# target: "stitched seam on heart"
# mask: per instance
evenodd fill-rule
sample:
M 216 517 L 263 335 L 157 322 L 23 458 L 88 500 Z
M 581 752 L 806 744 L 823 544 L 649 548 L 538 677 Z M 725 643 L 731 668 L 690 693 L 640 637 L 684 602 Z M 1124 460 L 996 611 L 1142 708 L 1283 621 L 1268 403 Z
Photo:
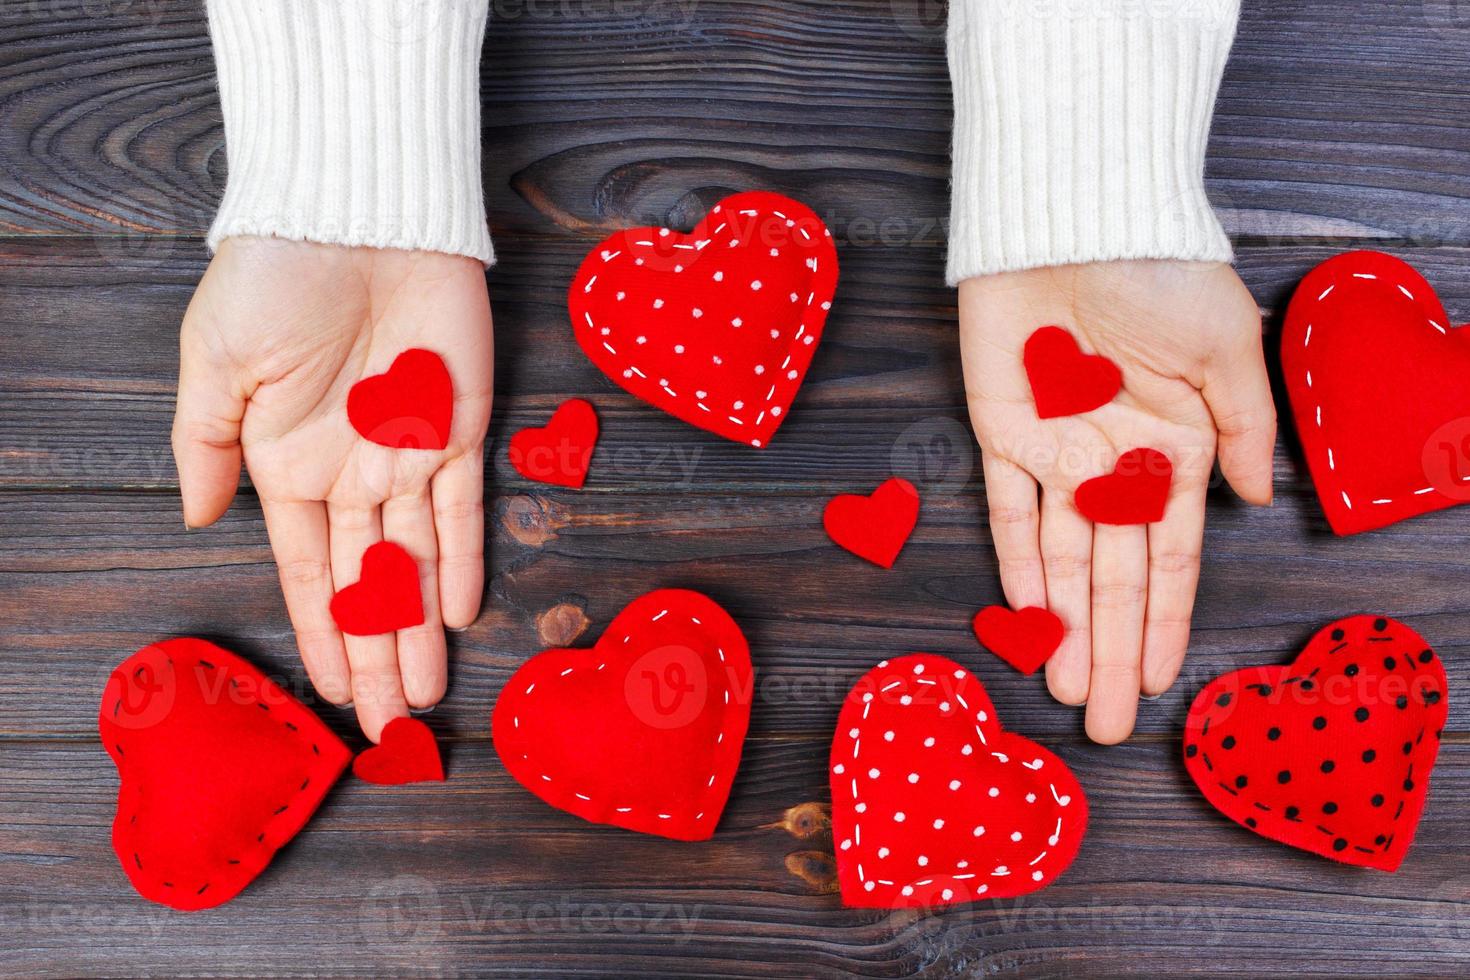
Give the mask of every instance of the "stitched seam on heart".
M 766 394 L 765 404 L 752 424 L 760 428 L 768 413 L 773 418 L 779 418 L 782 409 L 774 395 L 784 379 L 792 388 L 792 400 L 801 384 L 804 369 L 793 369 L 789 366 L 795 354 L 788 352 L 778 369 L 778 376 Z M 622 359 L 626 365 L 622 371 L 623 378 L 628 381 L 635 375 L 646 381 L 651 379 L 630 358 L 619 353 L 606 338 L 611 336 L 612 327 L 595 325 L 589 310 L 583 309 L 583 317 L 586 327 L 598 334 L 600 344 L 612 357 Z M 790 344 L 799 340 L 810 349 L 817 337 L 817 327 L 808 334 L 806 320 L 816 302 L 816 291 L 811 289 L 801 313 L 800 324 Z M 729 221 L 722 221 L 708 237 L 693 244 L 674 243 L 673 248 L 701 252 L 729 227 Z M 788 228 L 793 227 L 809 242 L 814 241 L 810 233 L 781 211 L 773 208 L 768 213 L 786 222 Z M 656 388 L 672 401 L 680 395 L 670 387 L 666 378 L 659 378 Z M 623 254 L 624 249 L 610 250 L 602 249 L 598 254 L 605 265 Z M 716 411 L 705 404 L 700 391 L 692 394 L 696 408 L 713 415 Z M 819 257 L 814 255 L 804 262 L 814 281 L 818 272 Z M 583 288 L 583 294 L 592 295 L 601 273 L 594 273 Z M 633 241 L 630 246 L 652 249 L 655 243 L 650 239 Z M 761 209 L 748 208 L 737 211 L 741 216 L 760 217 Z M 730 413 L 725 416 L 733 424 L 744 426 L 747 421 Z M 820 303 L 822 311 L 830 310 L 831 302 L 829 298 Z M 758 449 L 763 445 L 761 439 L 753 438 L 749 443 Z M 716 215 L 722 212 L 722 205 L 716 205 L 709 214 Z M 664 238 L 670 234 L 670 229 L 660 228 L 659 235 Z M 739 244 L 739 238 L 731 238 L 731 247 Z M 823 227 L 824 236 L 830 240 L 831 232 Z M 675 273 L 682 273 L 682 267 L 675 265 Z M 682 353 L 682 345 L 676 345 L 676 352 Z M 731 407 L 730 412 L 744 410 Z

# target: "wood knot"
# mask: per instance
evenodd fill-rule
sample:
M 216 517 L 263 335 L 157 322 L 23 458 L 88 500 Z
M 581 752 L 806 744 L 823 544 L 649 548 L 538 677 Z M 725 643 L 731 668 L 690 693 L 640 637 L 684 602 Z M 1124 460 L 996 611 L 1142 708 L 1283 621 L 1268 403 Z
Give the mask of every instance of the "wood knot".
M 832 852 L 810 850 L 793 852 L 785 857 L 786 869 L 793 875 L 801 879 L 820 893 L 834 893 L 838 890 L 836 861 Z
M 518 542 L 529 547 L 539 547 L 557 537 L 556 531 L 560 524 L 553 516 L 545 501 L 528 495 L 517 495 L 507 499 L 501 508 L 500 521 L 505 530 Z
M 550 608 L 536 616 L 536 627 L 539 640 L 545 647 L 563 647 L 569 645 L 586 630 L 590 622 L 584 611 L 577 605 L 564 602 Z
M 829 830 L 831 825 L 830 806 L 816 802 L 805 802 L 789 808 L 784 812 L 782 819 L 770 824 L 763 825 L 762 829 L 782 829 L 799 839 L 807 839 L 819 833 Z

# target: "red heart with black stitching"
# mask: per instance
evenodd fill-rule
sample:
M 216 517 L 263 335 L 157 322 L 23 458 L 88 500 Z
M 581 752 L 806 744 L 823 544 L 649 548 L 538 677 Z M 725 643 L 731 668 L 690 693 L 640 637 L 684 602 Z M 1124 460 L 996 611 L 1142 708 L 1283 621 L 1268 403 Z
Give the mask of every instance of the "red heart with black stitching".
M 355 429 L 364 439 L 396 449 L 443 450 L 448 444 L 453 412 L 453 384 L 447 368 L 439 355 L 423 349 L 410 349 L 399 355 L 386 373 L 363 378 L 349 390 L 347 402 L 348 419 Z
M 1003 606 L 993 605 L 981 609 L 973 619 L 973 628 L 979 642 L 1000 658 L 1025 675 L 1031 675 L 1054 654 L 1065 636 L 1065 627 L 1058 616 L 1044 607 L 1027 607 L 1015 612 Z
M 831 749 L 832 820 L 840 891 L 845 905 L 870 908 L 923 907 L 1022 895 L 1047 886 L 1071 864 L 1085 835 L 1089 808 L 1081 786 L 1062 760 L 1037 743 L 1002 728 L 982 683 L 950 659 L 930 654 L 912 654 L 878 664 L 851 689 L 840 714 Z
M 303 828 L 351 759 L 350 751 L 311 712 L 245 660 L 204 640 L 183 637 L 150 645 L 133 654 L 113 671 L 100 701 L 99 728 L 102 743 L 116 765 L 121 781 L 112 833 L 113 847 L 135 890 L 145 898 L 185 912 L 215 907 L 232 899 L 263 871 L 275 854 Z
M 598 420 L 593 406 L 585 400 L 573 398 L 561 403 L 545 427 L 522 429 L 511 438 L 508 453 L 509 462 L 522 476 L 535 481 L 580 489 L 584 484 L 599 432 Z
M 1436 654 L 1414 630 L 1387 617 L 1355 616 L 1320 630 L 1291 665 L 1251 667 L 1221 676 L 1205 686 L 1195 698 L 1186 721 L 1184 747 L 1186 769 L 1212 805 L 1233 820 L 1271 839 L 1346 863 L 1393 872 L 1400 865 L 1412 841 L 1425 802 L 1448 708 L 1446 675 Z
M 425 623 L 418 569 L 415 560 L 400 545 L 384 541 L 373 544 L 364 552 L 359 580 L 338 591 L 330 601 L 330 612 L 339 629 L 350 635 L 367 636 L 393 632 Z
M 920 501 L 917 489 L 907 480 L 895 477 L 887 480 L 869 495 L 849 494 L 840 495 L 830 500 L 824 509 L 823 518 L 824 527 L 832 541 L 852 553 L 884 568 L 891 568 L 915 527 L 919 513 Z
M 575 337 L 594 364 L 623 389 L 695 426 L 752 446 L 765 447 L 788 413 L 818 345 L 838 279 L 837 253 L 828 229 L 806 205 L 771 192 L 748 192 L 725 198 L 687 235 L 660 228 L 634 228 L 613 234 L 588 253 L 569 288 L 568 304 Z
M 1037 329 L 1025 343 L 1023 359 L 1039 418 L 1048 419 L 1084 413 L 1109 403 L 1122 387 L 1121 371 L 1114 362 L 1102 356 L 1083 353 L 1070 333 L 1057 325 Z
M 1087 480 L 1075 490 L 1074 503 L 1080 514 L 1096 523 L 1114 525 L 1148 524 L 1163 520 L 1172 481 L 1172 463 L 1166 455 L 1154 449 L 1139 448 L 1127 451 L 1119 457 L 1112 473 Z
M 512 777 L 545 802 L 590 821 L 680 840 L 705 840 L 713 834 L 733 783 L 749 721 L 753 676 L 747 643 L 738 626 L 720 606 L 696 591 L 659 589 L 634 600 L 616 616 L 593 648 L 544 650 L 519 668 L 499 695 L 491 722 L 496 751 Z
M 367 782 L 383 785 L 395 785 L 428 781 L 443 781 L 445 777 L 439 747 L 431 729 L 420 720 L 408 717 L 400 717 L 390 720 L 381 732 L 379 743 L 357 755 L 352 764 L 354 776 Z
M 1326 516 L 1337 535 L 1353 534 L 1470 501 L 1470 327 L 1453 328 L 1432 286 L 1414 268 L 1392 256 L 1368 250 L 1341 254 L 1316 267 L 1300 284 L 1288 309 L 1282 339 L 1283 371 L 1303 450 Z

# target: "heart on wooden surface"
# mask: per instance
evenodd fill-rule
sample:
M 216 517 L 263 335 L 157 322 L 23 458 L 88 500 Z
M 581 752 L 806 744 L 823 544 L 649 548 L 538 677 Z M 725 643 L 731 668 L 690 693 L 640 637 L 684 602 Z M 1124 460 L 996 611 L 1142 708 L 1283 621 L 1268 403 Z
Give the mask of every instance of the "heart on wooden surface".
M 1048 419 L 1085 413 L 1110 402 L 1122 387 L 1122 374 L 1116 364 L 1104 356 L 1084 354 L 1069 331 L 1057 326 L 1046 326 L 1035 331 L 1025 344 L 1023 359 L 1039 418 Z
M 392 542 L 376 542 L 364 552 L 359 580 L 338 591 L 331 600 L 330 611 L 339 629 L 350 635 L 365 636 L 388 633 L 425 623 L 417 563 L 402 547 Z
M 725 198 L 687 235 L 660 228 L 634 228 L 613 234 L 588 253 L 569 288 L 568 303 L 575 338 L 594 364 L 623 389 L 689 423 L 741 443 L 763 448 L 786 418 L 820 340 L 839 276 L 836 252 L 829 230 L 806 205 L 771 192 L 748 192 Z
M 1387 617 L 1362 615 L 1342 620 L 1317 633 L 1291 665 L 1251 667 L 1220 676 L 1198 692 L 1185 722 L 1184 749 L 1186 769 L 1210 803 L 1231 819 L 1268 838 L 1342 862 L 1393 872 L 1400 865 L 1411 843 L 1424 806 L 1448 708 L 1446 675 L 1437 655 L 1414 630 Z
M 496 751 L 512 777 L 545 802 L 590 821 L 680 840 L 704 840 L 713 834 L 733 783 L 749 721 L 753 674 L 746 641 L 738 626 L 719 605 L 696 591 L 659 589 L 635 600 L 616 616 L 593 648 L 544 650 L 522 666 L 503 688 L 493 712 L 492 731 Z
M 830 772 L 838 879 L 844 905 L 875 908 L 924 907 L 1022 895 L 1047 886 L 1071 864 L 1086 832 L 1088 805 L 1079 783 L 1062 760 L 1036 742 L 1003 730 L 982 684 L 953 661 L 931 654 L 913 654 L 878 664 L 850 692 L 840 714 L 831 749 Z
M 443 450 L 448 444 L 453 412 L 453 385 L 447 368 L 439 355 L 424 349 L 410 349 L 399 355 L 386 373 L 363 378 L 349 390 L 347 402 L 348 419 L 359 435 L 372 442 L 397 449 Z
M 1282 339 L 1283 372 L 1304 454 L 1328 521 L 1338 535 L 1353 534 L 1470 501 L 1470 329 L 1453 327 L 1433 288 L 1414 268 L 1392 256 L 1369 250 L 1341 254 L 1317 266 L 1299 285 L 1288 309 Z
M 378 744 L 358 754 L 352 764 L 354 776 L 367 782 L 383 785 L 395 785 L 431 781 L 443 781 L 445 776 L 438 744 L 431 730 L 422 721 L 409 717 L 393 718 L 383 729 Z
M 868 495 L 847 494 L 834 497 L 824 508 L 823 518 L 824 528 L 833 542 L 852 553 L 884 568 L 891 568 L 915 527 L 919 512 L 920 498 L 915 486 L 905 479 L 895 477 L 887 480 Z
M 1044 607 L 1028 607 L 1015 611 L 1001 605 L 991 605 L 980 610 L 973 619 L 973 628 L 979 642 L 997 656 L 1025 675 L 1031 675 L 1054 654 L 1065 636 L 1065 628 L 1059 617 Z
M 112 832 L 113 847 L 134 888 L 146 899 L 183 911 L 211 908 L 231 900 L 265 869 L 277 851 L 304 827 L 352 756 L 316 716 L 244 659 L 200 639 L 180 638 L 146 646 L 128 658 L 111 675 L 101 699 L 98 733 L 122 780 Z
M 1074 495 L 1075 506 L 1083 516 L 1096 523 L 1112 525 L 1149 524 L 1163 519 L 1172 481 L 1172 464 L 1166 455 L 1154 449 L 1139 448 L 1127 451 L 1119 457 L 1112 473 L 1090 479 L 1079 486 Z
M 573 398 L 561 403 L 545 427 L 522 429 L 511 438 L 508 453 L 510 463 L 523 477 L 540 482 L 580 489 L 584 484 L 599 433 L 599 426 L 595 408 L 586 400 Z

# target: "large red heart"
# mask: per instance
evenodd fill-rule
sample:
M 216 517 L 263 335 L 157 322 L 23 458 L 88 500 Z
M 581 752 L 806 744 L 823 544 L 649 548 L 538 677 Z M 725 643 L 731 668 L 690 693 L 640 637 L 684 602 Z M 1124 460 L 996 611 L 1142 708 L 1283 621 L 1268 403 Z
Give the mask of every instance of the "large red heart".
M 1044 420 L 1088 412 L 1110 402 L 1122 387 L 1122 374 L 1116 364 L 1104 356 L 1083 354 L 1070 333 L 1061 327 L 1049 326 L 1037 329 L 1025 343 L 1023 361 L 1033 394 L 1038 416 Z
M 1068 867 L 1081 845 L 1089 811 L 1081 786 L 1061 759 L 1029 739 L 1003 730 L 982 684 L 950 659 L 930 654 L 912 654 L 877 665 L 850 691 L 839 718 L 831 749 L 832 818 L 839 884 L 844 905 L 875 908 L 920 907 L 1022 895 L 1046 886 Z
M 561 403 L 545 427 L 522 429 L 511 438 L 508 453 L 509 462 L 523 476 L 536 481 L 579 489 L 583 486 L 598 437 L 599 427 L 595 409 L 586 400 L 573 398 Z
M 1251 667 L 1221 676 L 1200 690 L 1186 720 L 1184 747 L 1186 769 L 1210 803 L 1227 816 L 1265 837 L 1346 863 L 1394 871 L 1410 846 L 1424 805 L 1448 709 L 1446 674 L 1432 649 L 1411 628 L 1385 617 L 1355 616 L 1320 630 L 1291 665 Z
M 184 911 L 215 907 L 233 898 L 264 870 L 276 852 L 303 828 L 351 759 L 351 754 L 317 717 L 258 670 L 234 654 L 201 640 L 184 637 L 150 645 L 133 654 L 112 673 L 101 699 L 98 733 L 122 780 L 112 832 L 113 847 L 134 888 L 147 899 Z
M 496 751 L 513 778 L 549 804 L 590 821 L 680 840 L 703 840 L 713 835 L 737 769 L 749 720 L 753 675 L 746 641 L 738 626 L 720 606 L 697 592 L 659 589 L 632 601 L 611 623 L 593 648 L 544 650 L 521 667 L 503 688 L 493 712 L 492 731 Z
M 410 349 L 399 355 L 386 373 L 363 378 L 349 390 L 347 404 L 348 417 L 355 430 L 365 439 L 395 449 L 443 450 L 448 444 L 453 412 L 453 385 L 448 371 L 440 355 L 422 349 Z
M 1154 449 L 1139 448 L 1127 451 L 1119 457 L 1112 473 L 1090 479 L 1081 484 L 1074 493 L 1074 501 L 1078 511 L 1089 520 L 1099 524 L 1118 525 L 1148 524 L 1163 520 L 1172 481 L 1172 463 L 1166 455 Z
M 868 495 L 843 494 L 831 499 L 824 509 L 823 518 L 824 527 L 831 539 L 842 548 L 884 568 L 891 568 L 916 525 L 921 501 L 916 488 L 907 480 L 895 477 L 887 480 Z
M 400 545 L 384 541 L 373 544 L 364 552 L 359 581 L 340 589 L 330 601 L 330 611 L 339 629 L 348 634 L 362 636 L 383 634 L 425 623 L 418 569 L 415 560 Z
M 1023 674 L 1031 675 L 1054 654 L 1065 636 L 1065 626 L 1057 615 L 1044 607 L 1028 607 L 1014 612 L 1005 606 L 993 605 L 981 609 L 973 618 L 973 629 L 980 643 Z
M 398 717 L 389 721 L 382 731 L 378 744 L 362 752 L 352 762 L 354 776 L 367 782 L 383 785 L 395 785 L 428 781 L 443 781 L 445 777 L 438 744 L 431 730 L 420 720 L 408 717 Z
M 730 439 L 758 447 L 765 446 L 787 415 L 819 341 L 838 279 L 837 254 L 828 229 L 812 211 L 797 201 L 769 192 L 747 192 L 723 199 L 687 236 L 662 228 L 636 228 L 615 233 L 587 254 L 568 291 L 568 305 L 576 339 L 595 365 L 625 390 L 687 422 Z
M 1334 532 L 1344 536 L 1470 501 L 1470 328 L 1453 328 L 1434 290 L 1420 274 L 1401 260 L 1379 252 L 1359 251 L 1339 255 L 1316 267 L 1300 284 L 1288 309 L 1282 340 L 1282 365 L 1303 451 L 1324 510 Z

